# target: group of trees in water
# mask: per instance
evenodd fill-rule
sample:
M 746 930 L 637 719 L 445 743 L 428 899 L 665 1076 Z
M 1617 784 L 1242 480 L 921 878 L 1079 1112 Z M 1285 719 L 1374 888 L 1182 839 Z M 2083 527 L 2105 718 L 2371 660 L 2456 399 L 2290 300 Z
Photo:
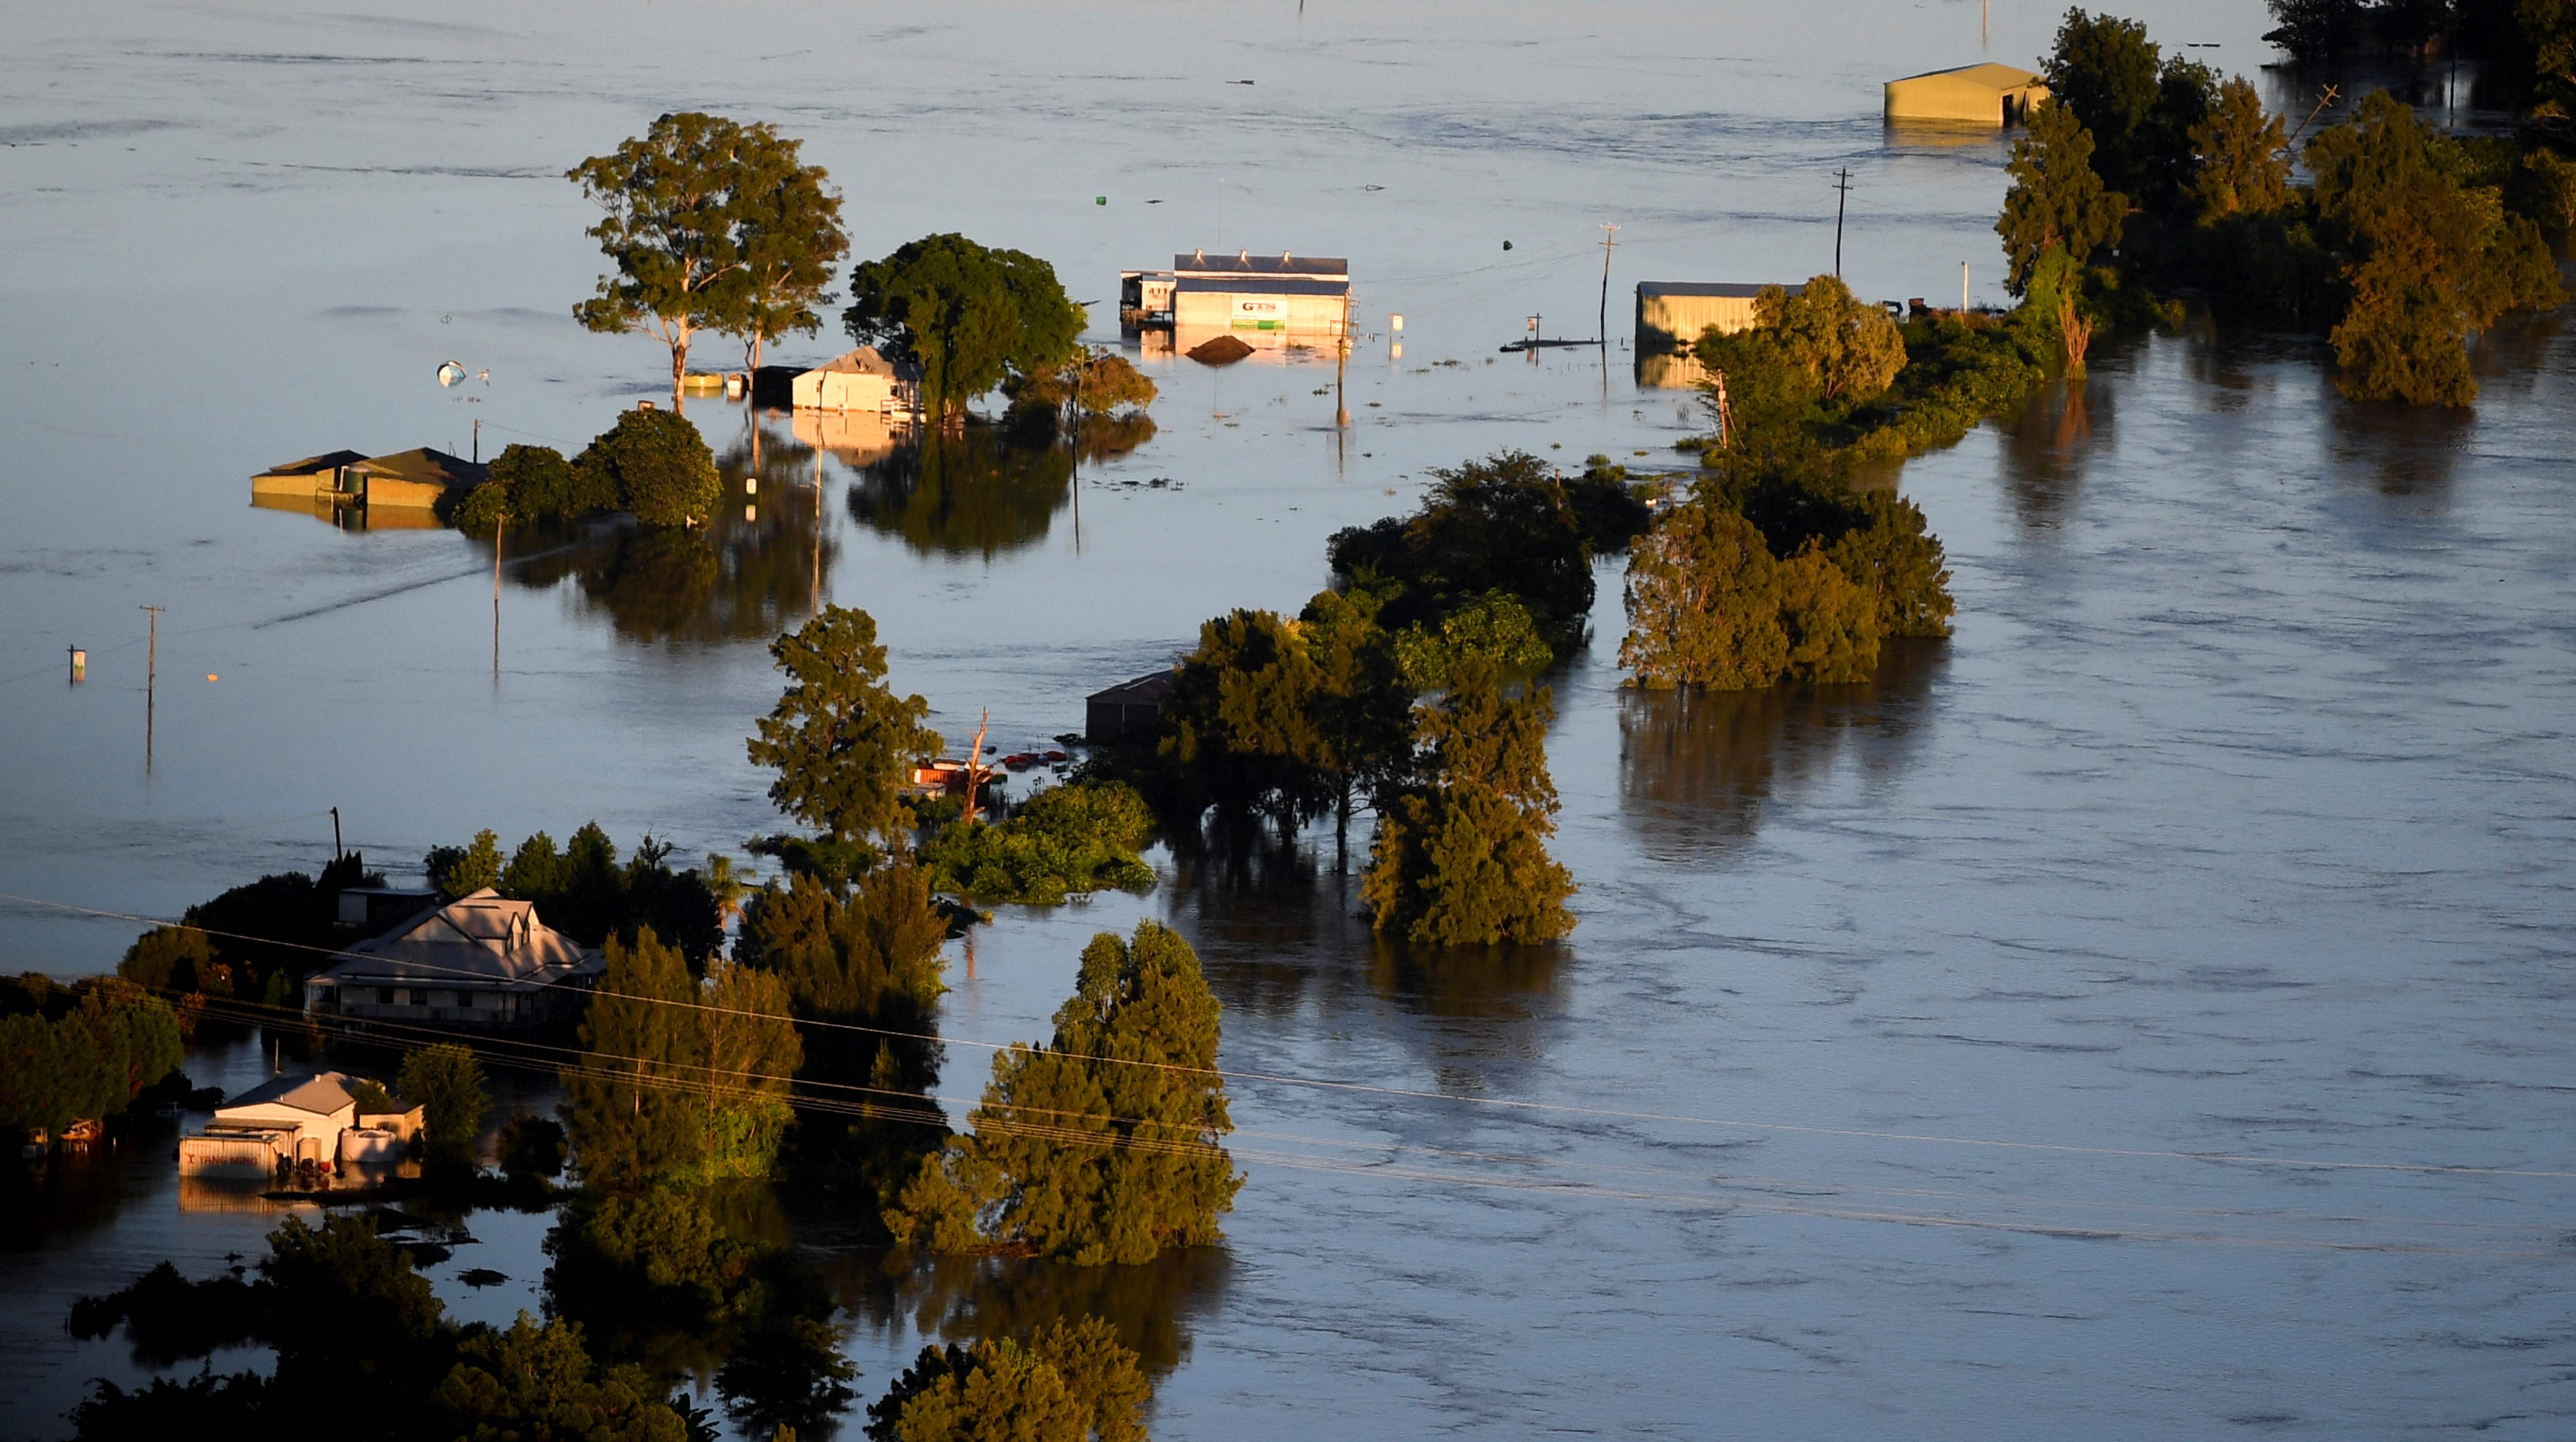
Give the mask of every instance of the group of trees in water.
M 2267 116 L 2253 85 L 2181 56 L 2165 56 L 2140 22 L 2069 10 L 2045 70 L 2052 94 L 2013 149 L 2011 190 L 1999 223 L 2015 293 L 2046 299 L 2066 318 L 2134 306 L 2136 291 L 2204 292 L 2222 316 L 2258 324 L 2312 328 L 2329 334 L 2341 389 L 2354 398 L 2461 407 L 2476 398 L 2465 342 L 2508 312 L 2553 309 L 2566 300 L 2548 244 L 2576 227 L 2576 166 L 2539 130 L 2522 140 L 2445 135 L 2384 90 L 2365 95 L 2348 116 L 2294 148 L 2282 117 Z M 2576 11 L 2537 0 L 2518 9 L 2517 55 L 2568 54 L 2576 44 Z M 2301 49 L 2351 28 L 2325 11 L 2388 18 L 2404 6 L 2290 6 L 2283 43 Z M 2305 166 L 2308 183 L 2294 183 L 2294 160 Z
M 167 1000 L 119 978 L 99 978 L 71 987 L 56 986 L 37 973 L 0 987 L 0 1139 L 15 1143 L 37 1132 L 56 1139 L 77 1121 L 105 1123 L 118 1119 L 132 1104 L 174 1074 L 181 1061 L 182 1027 Z
M 559 524 L 607 513 L 624 513 L 655 529 L 692 528 L 707 525 L 722 496 L 722 484 L 713 453 L 693 424 L 677 413 L 643 408 L 622 412 L 615 424 L 570 460 L 549 446 L 516 444 L 505 447 L 490 466 L 488 477 L 457 501 L 450 521 L 468 534 L 491 535 L 503 527 Z

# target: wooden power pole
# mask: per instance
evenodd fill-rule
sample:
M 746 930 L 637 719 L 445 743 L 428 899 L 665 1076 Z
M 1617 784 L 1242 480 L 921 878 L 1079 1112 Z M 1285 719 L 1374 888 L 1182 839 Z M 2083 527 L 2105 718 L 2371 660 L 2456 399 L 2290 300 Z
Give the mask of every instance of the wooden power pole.
M 146 753 L 147 775 L 151 771 L 153 763 L 154 717 L 157 682 L 157 619 L 165 608 L 157 605 L 143 605 L 149 616 L 147 660 L 147 748 Z
M 1848 192 L 1850 188 L 1847 166 L 1838 171 L 1836 188 L 1838 193 L 1834 267 L 1834 274 L 1839 279 L 1842 273 L 1844 219 Z
M 1614 224 L 1602 223 L 1601 227 L 1605 232 L 1604 242 L 1604 268 L 1600 298 L 1599 317 L 1596 324 L 1596 334 L 1599 345 L 1606 351 L 1606 303 L 1611 267 L 1611 253 L 1615 245 L 1615 233 L 1620 227 Z

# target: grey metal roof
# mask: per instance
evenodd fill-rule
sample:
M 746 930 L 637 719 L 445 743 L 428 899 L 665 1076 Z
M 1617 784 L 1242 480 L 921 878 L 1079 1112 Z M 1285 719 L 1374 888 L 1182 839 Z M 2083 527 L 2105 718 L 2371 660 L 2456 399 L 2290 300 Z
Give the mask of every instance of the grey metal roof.
M 1337 257 L 1301 256 L 1290 253 L 1264 254 L 1239 251 L 1231 254 L 1219 252 L 1176 253 L 1174 267 L 1177 272 L 1247 273 L 1261 275 L 1348 275 L 1347 259 Z
M 1762 283 L 1645 282 L 1637 283 L 1637 294 L 1641 296 L 1677 296 L 1755 298 L 1769 285 Z M 1782 289 L 1793 295 L 1803 293 L 1804 283 L 1782 285 Z
M 1349 283 L 1345 278 L 1245 276 L 1192 276 L 1179 278 L 1175 284 L 1176 293 L 1223 293 L 1339 296 L 1348 293 Z
M 219 1110 L 274 1103 L 318 1115 L 329 1115 L 352 1102 L 345 1074 L 334 1072 L 315 1073 L 274 1077 L 226 1101 Z
M 531 902 L 505 899 L 488 887 L 446 906 L 425 911 L 385 935 L 348 947 L 346 959 L 321 973 L 321 979 L 337 984 L 421 983 L 431 986 L 531 989 L 603 971 L 604 959 L 541 922 Z
M 1170 671 L 1159 671 L 1126 681 L 1092 694 L 1086 701 L 1128 704 L 1157 703 L 1167 698 L 1172 690 L 1173 677 Z

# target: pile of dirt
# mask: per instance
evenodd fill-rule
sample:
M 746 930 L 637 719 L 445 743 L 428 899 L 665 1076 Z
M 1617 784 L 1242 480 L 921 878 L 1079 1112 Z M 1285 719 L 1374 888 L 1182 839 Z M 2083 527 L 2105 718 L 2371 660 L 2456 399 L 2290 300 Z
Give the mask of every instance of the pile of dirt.
M 1219 335 L 1190 349 L 1186 354 L 1191 359 L 1210 365 L 1223 365 L 1239 361 L 1253 354 L 1255 350 L 1242 340 L 1231 335 Z

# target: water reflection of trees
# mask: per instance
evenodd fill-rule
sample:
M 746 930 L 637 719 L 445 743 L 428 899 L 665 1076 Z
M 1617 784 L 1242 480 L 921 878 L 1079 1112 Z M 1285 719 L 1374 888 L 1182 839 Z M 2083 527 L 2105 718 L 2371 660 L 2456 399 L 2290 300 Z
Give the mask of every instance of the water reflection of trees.
M 1285 846 L 1266 836 L 1179 851 L 1166 892 L 1174 925 L 1192 938 L 1212 987 L 1230 1014 L 1285 1021 L 1312 1007 L 1339 1029 L 1382 1017 L 1388 1036 L 1425 1058 L 1442 1090 L 1481 1091 L 1506 1083 L 1498 1073 L 1534 1066 L 1542 1059 L 1554 1019 L 1564 1014 L 1567 946 L 1417 949 L 1380 937 L 1361 918 L 1357 870 L 1365 857 L 1355 852 L 1348 873 L 1334 866 L 1330 839 L 1319 834 Z
M 960 434 L 939 434 L 905 446 L 866 468 L 847 493 L 851 517 L 925 554 L 992 556 L 1030 544 L 1047 535 L 1053 516 L 1070 502 L 1074 460 L 1071 451 L 1054 445 L 1015 445 L 996 428 L 973 427 Z
M 1099 1316 L 1112 1323 L 1152 1378 L 1167 1376 L 1190 1356 L 1194 1324 L 1217 1311 L 1231 1277 L 1232 1262 L 1224 1247 L 1179 1249 L 1142 1265 L 1083 1267 L 1037 1259 L 941 1257 L 910 1266 L 910 1254 L 848 1253 L 828 1265 L 837 1298 L 862 1327 L 886 1334 L 907 1318 L 918 1335 L 947 1342 L 1023 1336 L 1054 1321 Z
M 529 553 L 507 571 L 516 585 L 541 591 L 573 578 L 585 605 L 607 614 L 617 634 L 638 641 L 717 641 L 770 638 L 812 614 L 838 552 L 824 525 L 811 447 L 764 438 L 755 471 L 751 445 L 746 439 L 717 459 L 726 494 L 708 528 L 690 531 L 659 530 L 626 524 L 605 524 L 513 537 L 509 549 Z
M 2108 441 L 2117 387 L 2091 387 L 2081 379 L 2052 381 L 2036 391 L 2007 425 L 2002 455 L 2005 485 L 2025 528 L 2055 528 L 2063 523 L 2098 441 Z
M 1769 806 L 1832 777 L 1849 759 L 1865 786 L 1893 779 L 1919 746 L 1937 677 L 1948 661 L 1945 642 L 1905 639 L 1888 643 L 1878 675 L 1870 684 L 1732 692 L 1624 692 L 1620 714 L 1623 814 L 1650 858 L 1688 861 L 1730 851 L 1753 838 Z

